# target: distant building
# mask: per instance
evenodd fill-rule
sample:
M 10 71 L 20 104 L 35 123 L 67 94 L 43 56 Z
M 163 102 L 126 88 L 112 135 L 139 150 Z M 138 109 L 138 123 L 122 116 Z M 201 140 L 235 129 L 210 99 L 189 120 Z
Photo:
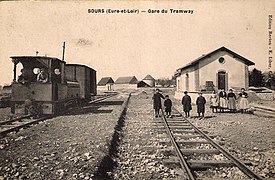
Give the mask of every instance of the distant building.
M 149 85 L 149 87 L 155 87 L 155 80 L 152 76 L 148 74 L 142 81 Z
M 97 90 L 102 91 L 113 91 L 114 89 L 114 80 L 110 77 L 104 77 L 98 82 L 97 86 Z
M 115 90 L 130 89 L 137 89 L 138 80 L 137 79 L 135 76 L 129 76 L 127 77 L 120 77 L 116 80 L 114 84 L 114 88 Z
M 139 81 L 137 85 L 137 87 L 151 87 L 151 86 L 143 81 Z
M 175 74 L 176 80 L 176 96 L 181 97 L 184 91 L 192 92 L 205 91 L 219 90 L 223 89 L 227 90 L 231 88 L 238 90 L 241 88 L 248 88 L 249 84 L 249 77 L 248 66 L 255 64 L 246 58 L 232 51 L 225 47 L 221 47 L 207 54 L 203 55 L 195 60 L 184 66 L 178 69 Z

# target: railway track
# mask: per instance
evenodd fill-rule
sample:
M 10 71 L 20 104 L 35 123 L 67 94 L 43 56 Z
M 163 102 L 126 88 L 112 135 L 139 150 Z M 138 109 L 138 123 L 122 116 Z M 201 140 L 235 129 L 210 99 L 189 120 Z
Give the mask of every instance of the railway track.
M 32 125 L 37 124 L 42 121 L 55 117 L 55 115 L 45 115 L 36 119 L 33 119 L 31 115 L 26 115 L 12 119 L 4 121 L 0 121 L 0 138 L 3 137 L 12 132 L 17 132 L 21 129 L 30 127 Z M 118 94 L 113 93 L 115 94 L 110 94 L 103 96 L 97 98 L 89 102 L 89 104 L 94 104 L 96 103 L 115 96 Z M 73 109 L 75 108 L 71 108 L 64 112 L 64 113 L 75 110 Z
M 50 118 L 54 116 L 43 116 L 39 118 L 33 120 L 31 116 L 23 116 L 18 118 L 17 118 L 1 122 L 0 125 L 0 137 L 3 137 L 7 135 L 8 133 L 15 132 L 19 131 L 21 128 L 26 128 L 32 125 L 39 123 L 39 122 Z
M 275 118 L 275 111 L 274 107 L 272 110 L 272 108 L 268 108 L 260 106 L 255 106 L 255 111 L 256 109 L 255 113 L 256 115 L 258 114 L 263 115 L 268 117 L 272 117 Z
M 246 176 L 253 179 L 262 179 L 259 175 L 255 174 L 245 163 L 240 160 L 223 148 L 204 132 L 191 123 L 188 119 L 184 118 L 178 110 L 174 108 L 173 110 L 175 113 L 174 118 L 167 118 L 164 116 L 162 116 L 162 120 L 156 122 L 164 126 L 163 130 L 168 134 L 169 140 L 173 147 L 173 150 L 177 156 L 179 160 L 181 168 L 187 173 L 189 179 L 193 180 L 195 179 L 199 179 L 198 174 L 203 171 L 206 172 L 211 169 L 219 168 L 223 168 L 234 167 L 242 172 Z M 222 158 L 214 158 L 213 157 L 218 156 Z
M 94 103 L 99 102 L 108 98 L 110 98 L 115 96 L 119 93 L 112 93 L 108 94 L 101 96 L 98 97 L 93 99 L 89 102 L 89 104 L 93 104 Z

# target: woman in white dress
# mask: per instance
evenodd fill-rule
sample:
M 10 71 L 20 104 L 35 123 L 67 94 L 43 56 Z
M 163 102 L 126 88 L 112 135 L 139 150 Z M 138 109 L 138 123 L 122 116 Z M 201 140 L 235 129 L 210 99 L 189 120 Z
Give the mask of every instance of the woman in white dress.
M 228 95 L 227 94 L 228 104 L 228 108 L 230 112 L 235 112 L 236 110 L 236 96 L 232 89 L 230 89 Z
M 218 96 L 215 91 L 216 90 L 214 90 L 211 95 L 210 98 L 210 108 L 211 108 L 213 113 L 218 111 L 217 110 L 217 109 L 219 105 L 219 100 Z
M 239 106 L 241 113 L 248 111 L 246 110 L 249 109 L 249 103 L 247 99 L 248 98 L 248 94 L 246 93 L 244 88 L 242 88 L 241 91 L 241 93 L 239 93 L 239 99 L 240 97 Z
M 219 103 L 220 108 L 220 112 L 224 112 L 224 109 L 227 109 L 227 92 L 226 94 L 225 90 L 222 90 L 219 94 L 219 101 L 220 105 Z

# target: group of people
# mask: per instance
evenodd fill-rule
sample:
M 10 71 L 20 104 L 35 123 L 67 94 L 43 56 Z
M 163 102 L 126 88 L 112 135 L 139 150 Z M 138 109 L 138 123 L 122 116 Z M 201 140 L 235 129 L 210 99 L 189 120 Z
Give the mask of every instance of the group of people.
M 165 97 L 161 94 L 159 89 L 156 89 L 152 99 L 153 99 L 153 106 L 155 113 L 155 118 L 160 117 L 160 110 L 162 107 L 161 99 L 165 99 L 164 101 L 165 113 L 166 117 L 172 117 L 171 113 L 172 109 L 172 102 L 168 95 L 165 96 Z M 182 99 L 183 111 L 184 109 L 185 115 L 186 117 L 190 117 L 190 112 L 192 109 L 191 101 L 191 97 L 187 94 L 187 90 L 183 93 L 185 94 Z M 202 95 L 202 93 L 199 93 L 199 95 L 196 101 L 198 115 L 202 118 L 204 117 L 206 100 Z
M 246 112 L 249 107 L 247 98 L 248 96 L 243 87 L 240 92 L 238 98 L 235 94 L 231 88 L 228 93 L 224 90 L 223 90 L 217 94 L 214 90 L 210 97 L 210 107 L 212 110 L 212 112 L 218 112 L 219 108 L 220 112 L 224 112 L 225 109 L 229 109 L 230 112 L 236 112 L 237 108 L 236 103 L 237 105 L 237 101 L 239 98 L 239 108 L 241 112 Z M 172 106 L 172 102 L 168 95 L 165 96 L 165 97 L 161 94 L 159 89 L 156 89 L 152 99 L 153 99 L 153 106 L 155 113 L 155 117 L 160 117 L 160 110 L 162 107 L 161 99 L 164 99 L 165 115 L 168 117 L 172 117 L 171 114 Z M 203 97 L 202 92 L 199 92 L 197 97 L 196 102 L 198 116 L 200 119 L 204 119 L 206 99 Z M 191 97 L 189 96 L 187 91 L 185 91 L 181 102 L 183 106 L 183 110 L 185 114 L 185 117 L 189 118 L 190 116 L 190 112 L 192 109 L 191 101 Z
M 24 85 L 28 85 L 32 80 L 27 70 L 23 68 L 22 70 L 21 68 L 21 74 L 18 78 L 18 82 Z M 36 80 L 38 82 L 43 83 L 47 83 L 48 81 L 48 74 L 44 68 L 42 68 L 38 74 Z
M 199 92 L 198 95 L 199 95 L 196 100 L 196 103 L 198 116 L 200 119 L 204 118 L 205 111 L 205 107 L 206 101 L 205 97 L 202 96 L 202 92 Z M 182 99 L 183 110 L 185 114 L 185 117 L 189 118 L 190 116 L 190 112 L 192 109 L 191 101 L 191 97 L 189 96 L 187 90 L 186 92 L 185 90 L 184 95 Z
M 155 93 L 154 94 L 152 100 L 153 98 L 153 106 L 155 113 L 155 118 L 160 117 L 160 109 L 162 109 L 162 106 L 161 99 L 165 99 L 164 102 L 165 112 L 167 117 L 172 117 L 171 113 L 172 109 L 172 102 L 168 95 L 165 96 L 165 97 L 161 94 L 159 89 L 156 89 Z
M 238 98 L 235 94 L 231 88 L 228 93 L 224 90 L 222 90 L 218 95 L 214 90 L 212 93 L 210 97 L 210 108 L 211 108 L 213 113 L 218 111 L 219 108 L 220 112 L 224 112 L 226 110 L 224 109 L 229 109 L 230 112 L 236 112 L 237 108 L 237 100 L 239 100 L 239 108 L 241 112 L 246 112 L 249 108 L 248 99 L 247 101 L 248 95 L 247 93 L 246 93 L 244 88 L 242 88 L 240 92 Z

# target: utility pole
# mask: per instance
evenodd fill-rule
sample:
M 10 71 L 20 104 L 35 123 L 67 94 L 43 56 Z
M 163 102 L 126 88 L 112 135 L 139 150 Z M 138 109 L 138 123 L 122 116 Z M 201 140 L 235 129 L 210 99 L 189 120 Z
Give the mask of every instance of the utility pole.
M 65 57 L 65 42 L 63 42 L 63 50 L 62 61 L 66 60 L 64 59 Z

